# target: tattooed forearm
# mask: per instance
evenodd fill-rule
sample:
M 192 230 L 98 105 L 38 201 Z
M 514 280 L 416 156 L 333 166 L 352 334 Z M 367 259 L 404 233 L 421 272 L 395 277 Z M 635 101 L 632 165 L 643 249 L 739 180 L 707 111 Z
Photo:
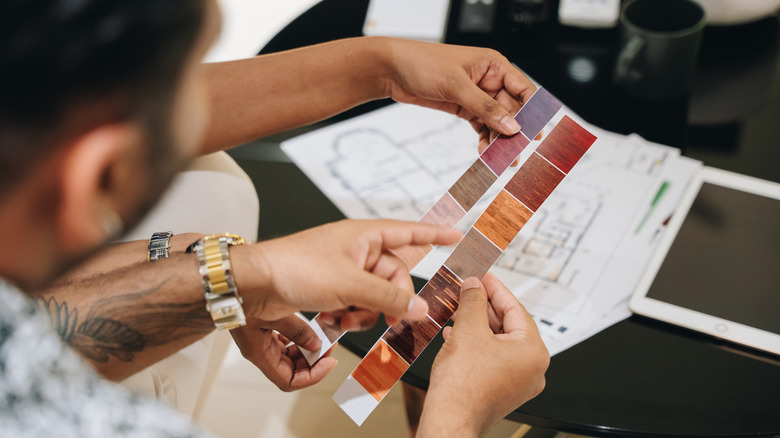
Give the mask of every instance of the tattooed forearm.
M 37 301 L 39 306 L 49 313 L 54 328 L 63 339 L 84 356 L 96 362 L 106 362 L 113 356 L 125 362 L 133 361 L 136 354 L 147 348 L 164 345 L 187 337 L 202 336 L 212 331 L 213 326 L 202 299 L 192 302 L 178 303 L 161 300 L 149 300 L 165 283 L 154 288 L 139 292 L 115 295 L 107 298 L 96 298 L 85 312 L 66 299 L 58 300 L 56 296 L 38 296 Z

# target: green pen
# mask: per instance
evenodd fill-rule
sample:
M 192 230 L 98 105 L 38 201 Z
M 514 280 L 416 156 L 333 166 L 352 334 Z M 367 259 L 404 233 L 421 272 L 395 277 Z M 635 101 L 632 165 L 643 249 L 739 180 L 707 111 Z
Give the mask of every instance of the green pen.
M 635 231 L 635 235 L 639 233 L 654 210 L 659 201 L 667 189 L 670 185 L 669 181 L 665 180 L 662 183 L 652 201 L 650 207 L 644 216 L 642 220 L 638 226 Z

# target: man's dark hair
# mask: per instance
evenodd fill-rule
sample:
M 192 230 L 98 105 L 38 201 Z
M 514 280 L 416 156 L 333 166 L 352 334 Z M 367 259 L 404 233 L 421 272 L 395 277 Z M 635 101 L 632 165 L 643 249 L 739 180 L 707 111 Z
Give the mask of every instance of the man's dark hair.
M 191 53 L 205 19 L 205 0 L 1 0 L 0 5 L 0 198 L 4 197 L 12 185 L 23 177 L 33 163 L 50 151 L 54 144 L 92 126 L 124 120 L 140 120 L 153 131 L 166 130 L 173 94 L 187 58 Z

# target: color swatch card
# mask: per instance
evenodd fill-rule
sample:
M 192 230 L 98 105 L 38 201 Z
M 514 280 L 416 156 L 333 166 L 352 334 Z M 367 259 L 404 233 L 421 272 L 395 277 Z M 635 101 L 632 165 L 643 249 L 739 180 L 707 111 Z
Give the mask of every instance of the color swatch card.
M 562 107 L 562 103 L 542 88 L 539 88 L 517 114 L 515 118 L 521 126 L 521 132 L 511 137 L 502 135 L 496 138 L 450 188 L 422 217 L 419 222 L 448 226 L 452 229 L 461 220 L 520 155 L 529 144 Z M 325 317 L 318 315 L 308 322 L 323 343 L 319 351 L 302 351 L 310 365 L 317 361 L 346 332 L 340 329 L 340 319 L 336 314 Z M 416 246 L 392 251 L 412 270 L 433 248 Z
M 631 314 L 626 302 L 654 251 L 657 241 L 652 238 L 674 209 L 690 179 L 701 164 L 679 156 L 680 150 L 649 142 L 636 135 L 620 135 L 589 125 L 564 105 L 544 127 L 543 133 L 548 135 L 564 116 L 568 116 L 599 138 L 585 155 L 520 231 L 490 269 L 509 289 L 531 314 L 551 355 L 558 354 Z M 478 156 L 473 129 L 466 121 L 442 112 L 406 104 L 395 104 L 283 141 L 281 149 L 346 217 L 357 219 L 387 218 L 416 222 L 426 214 L 473 164 Z M 508 168 L 455 227 L 465 234 L 519 168 Z M 429 281 L 450 256 L 454 246 L 434 248 L 411 272 L 417 277 Z M 635 233 L 663 182 L 669 182 L 669 187 L 639 234 Z M 527 145 L 517 160 L 522 164 L 535 150 L 542 138 Z
M 471 276 L 481 278 L 495 262 L 515 236 L 595 141 L 596 137 L 565 115 L 523 164 L 481 215 L 439 270 L 418 294 L 428 302 L 429 308 L 428 318 L 421 321 L 402 321 L 389 328 L 334 395 L 334 399 L 359 426 L 363 422 L 444 325 L 456 310 L 462 281 Z M 462 176 L 465 193 L 484 193 L 497 178 L 493 169 L 482 157 Z M 466 210 L 474 205 L 470 202 L 460 203 L 465 199 L 458 190 L 454 195 L 451 189 L 448 193 L 459 206 Z M 540 129 L 553 117 L 554 113 L 538 118 Z M 495 175 L 492 179 L 482 170 L 483 165 Z M 515 158 L 501 160 L 508 166 Z M 534 110 L 529 115 L 537 116 Z M 498 169 L 503 172 L 502 164 Z

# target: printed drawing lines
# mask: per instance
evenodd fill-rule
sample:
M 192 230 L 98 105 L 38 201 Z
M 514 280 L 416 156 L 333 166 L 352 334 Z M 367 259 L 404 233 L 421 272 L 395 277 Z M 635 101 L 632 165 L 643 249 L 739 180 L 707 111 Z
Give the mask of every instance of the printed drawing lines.
M 570 285 L 577 273 L 576 267 L 567 271 L 566 269 L 579 244 L 597 215 L 601 207 L 601 202 L 570 196 L 555 196 L 549 198 L 549 202 L 540 209 L 532 235 L 528 238 L 520 237 L 509 246 L 497 263 L 502 268 L 553 282 L 565 286 Z
M 335 137 L 331 146 L 334 157 L 325 163 L 331 175 L 347 190 L 353 193 L 370 214 L 376 217 L 409 220 L 416 220 L 424 214 L 441 194 L 474 159 L 477 153 L 474 135 L 467 138 L 451 135 L 455 125 L 461 121 L 455 120 L 407 141 L 397 141 L 387 132 L 377 129 L 364 128 L 347 131 Z M 463 142 L 474 145 L 472 152 L 468 154 L 452 152 L 464 150 Z M 458 142 L 461 146 L 453 145 Z

